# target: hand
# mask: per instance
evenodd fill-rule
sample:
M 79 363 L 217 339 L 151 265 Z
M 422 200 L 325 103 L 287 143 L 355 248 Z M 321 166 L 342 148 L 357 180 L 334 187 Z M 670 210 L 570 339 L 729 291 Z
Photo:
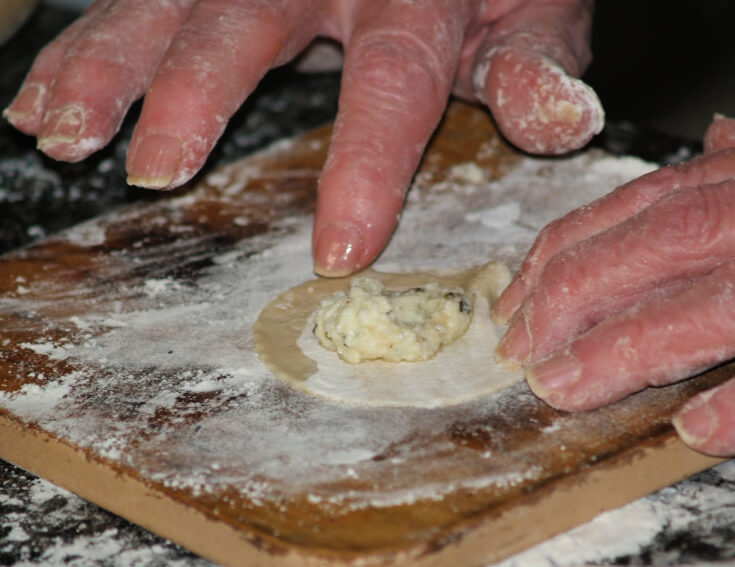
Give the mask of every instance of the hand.
M 98 0 L 85 14 L 42 51 L 5 116 L 16 128 L 38 137 L 38 148 L 56 160 L 79 161 L 110 142 L 131 103 L 145 93 L 146 97 L 127 155 L 128 182 L 145 187 L 165 189 L 185 183 L 200 169 L 227 122 L 268 69 L 289 62 L 317 36 L 331 37 L 346 46 L 339 115 L 320 185 L 313 240 L 316 272 L 331 276 L 344 275 L 368 266 L 385 246 L 398 220 L 405 193 L 428 139 L 438 123 L 452 89 L 461 97 L 487 103 L 503 133 L 522 149 L 537 153 L 561 153 L 581 147 L 603 126 L 603 113 L 595 93 L 577 78 L 589 61 L 588 39 L 592 0 L 322 0 Z
M 572 212 L 542 230 L 513 282 L 494 306 L 494 318 L 501 323 L 510 320 L 510 326 L 496 353 L 500 362 L 525 366 L 528 384 L 537 395 L 559 409 L 582 410 L 603 406 L 644 388 L 672 383 L 735 357 L 735 121 L 718 116 L 705 136 L 705 154 L 686 163 L 652 172 L 622 186 L 606 196 Z M 735 379 L 690 401 L 673 421 L 683 441 L 701 452 L 722 456 L 735 456 Z

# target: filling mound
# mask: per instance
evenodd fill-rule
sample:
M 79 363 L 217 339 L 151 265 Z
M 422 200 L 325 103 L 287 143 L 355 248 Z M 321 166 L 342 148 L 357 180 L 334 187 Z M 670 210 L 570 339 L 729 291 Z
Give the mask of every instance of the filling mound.
M 434 283 L 401 291 L 386 290 L 380 281 L 370 278 L 356 278 L 352 283 L 349 293 L 338 292 L 322 302 L 317 312 L 314 333 L 322 346 L 337 353 L 341 359 L 352 364 L 379 359 L 391 362 L 409 362 L 429 360 L 444 346 L 452 343 L 465 333 L 472 319 L 472 304 L 461 289 L 445 289 Z

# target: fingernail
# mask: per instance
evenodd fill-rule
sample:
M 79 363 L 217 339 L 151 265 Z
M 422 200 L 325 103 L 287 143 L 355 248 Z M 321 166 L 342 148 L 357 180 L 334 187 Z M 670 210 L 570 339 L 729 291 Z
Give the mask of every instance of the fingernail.
M 134 154 L 129 160 L 127 165 L 128 173 L 127 184 L 151 188 L 166 188 L 171 184 L 180 166 L 182 158 L 182 144 L 176 137 L 162 134 L 149 134 L 138 144 Z
M 520 279 L 514 279 L 511 283 L 501 295 L 493 306 L 491 313 L 493 321 L 499 325 L 505 325 L 510 319 L 520 305 L 525 294 L 525 289 Z
M 708 402 L 708 398 L 704 400 L 700 399 L 694 400 L 685 406 L 680 412 L 672 421 L 673 424 L 684 443 L 693 447 L 698 447 L 703 445 L 710 439 L 717 429 L 719 425 L 719 419 L 716 412 Z
M 514 322 L 498 345 L 495 356 L 498 363 L 502 366 L 512 368 L 516 368 L 522 365 L 529 356 L 532 348 L 532 340 L 528 328 L 528 322 L 525 313 L 521 313 Z
M 59 144 L 71 144 L 76 142 L 84 125 L 85 118 L 85 114 L 82 108 L 76 105 L 70 105 L 56 109 L 47 112 L 47 117 L 37 144 L 38 148 L 42 150 L 51 146 Z
M 328 277 L 341 277 L 352 274 L 363 267 L 360 262 L 364 252 L 364 247 L 361 230 L 357 225 L 350 223 L 333 223 L 324 227 L 319 233 L 314 250 L 315 263 L 314 270 L 317 274 Z
M 3 111 L 3 116 L 12 123 L 16 121 L 24 120 L 34 116 L 40 112 L 44 95 L 47 89 L 42 85 L 33 83 L 24 86 L 13 101 L 10 106 Z
M 526 369 L 526 380 L 532 391 L 539 397 L 544 399 L 555 393 L 563 392 L 567 390 L 578 381 L 581 375 L 581 366 L 579 362 L 572 354 L 567 352 L 550 358 L 538 364 Z

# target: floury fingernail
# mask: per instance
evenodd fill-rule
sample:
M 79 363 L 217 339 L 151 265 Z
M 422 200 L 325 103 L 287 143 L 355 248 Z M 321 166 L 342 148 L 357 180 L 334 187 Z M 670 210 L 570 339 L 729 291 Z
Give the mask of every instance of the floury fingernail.
M 3 116 L 12 123 L 19 122 L 34 118 L 41 113 L 45 97 L 46 89 L 44 85 L 32 83 L 23 86 L 21 90 L 13 101 L 10 106 L 3 111 Z
M 554 356 L 526 370 L 526 378 L 529 386 L 535 394 L 542 398 L 546 398 L 555 393 L 564 392 L 580 380 L 581 372 L 581 366 L 578 360 L 569 351 L 559 355 Z
M 77 105 L 71 105 L 48 111 L 38 141 L 38 148 L 42 150 L 58 144 L 72 144 L 77 141 L 85 123 L 85 113 L 83 109 Z
M 673 424 L 683 441 L 688 445 L 696 448 L 701 446 L 707 442 L 717 430 L 719 425 L 719 419 L 717 414 L 708 401 L 709 397 L 696 399 L 688 404 L 683 409 L 672 421 Z
M 498 300 L 492 308 L 491 314 L 493 319 L 496 324 L 501 325 L 507 324 L 510 319 L 517 310 L 525 297 L 525 287 L 522 279 L 516 278 L 510 284 L 503 292 Z
M 499 364 L 504 367 L 520 367 L 530 355 L 532 350 L 532 340 L 528 328 L 528 322 L 524 312 L 520 312 L 499 344 L 496 350 L 496 359 Z

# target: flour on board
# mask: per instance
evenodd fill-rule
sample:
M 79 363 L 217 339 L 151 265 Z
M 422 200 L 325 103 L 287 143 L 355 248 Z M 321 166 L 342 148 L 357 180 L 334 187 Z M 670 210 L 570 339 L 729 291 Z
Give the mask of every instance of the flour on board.
M 391 472 L 402 462 L 409 462 L 419 451 L 413 440 L 429 437 L 452 420 L 473 423 L 486 414 L 532 403 L 534 398 L 521 383 L 495 395 L 451 407 L 368 408 L 339 405 L 291 390 L 276 379 L 255 354 L 252 328 L 261 309 L 279 293 L 302 282 L 311 272 L 310 238 L 312 219 L 304 214 L 277 221 L 271 232 L 239 241 L 208 261 L 195 280 L 169 286 L 170 272 L 163 271 L 160 259 L 177 259 L 181 249 L 197 237 L 183 224 L 172 227 L 178 238 L 122 251 L 108 265 L 105 256 L 95 257 L 94 271 L 104 277 L 105 294 L 94 296 L 96 287 L 80 282 L 67 297 L 37 292 L 34 281 L 23 283 L 30 293 L 0 299 L 0 311 L 33 313 L 51 306 L 59 313 L 83 299 L 84 312 L 70 312 L 46 323 L 64 328 L 64 339 L 52 331 L 27 342 L 28 353 L 69 364 L 70 370 L 46 384 L 0 394 L 0 406 L 66 440 L 140 471 L 142 478 L 206 494 L 233 488 L 254 503 L 306 493 L 319 497 L 341 498 L 347 506 L 360 507 L 436 498 L 436 486 L 430 468 L 409 482 Z M 462 186 L 450 179 L 432 187 L 418 179 L 412 188 L 399 227 L 375 268 L 380 271 L 409 273 L 418 270 L 460 270 L 492 258 L 516 268 L 540 228 L 554 218 L 651 169 L 648 163 L 591 152 L 564 159 L 550 160 L 523 158 L 501 180 Z M 498 453 L 486 457 L 493 466 L 451 487 L 504 486 L 518 477 Z M 465 218 L 471 211 L 488 211 L 512 202 L 518 219 L 506 224 Z M 111 219 L 68 236 L 74 241 L 92 246 L 100 242 Z M 340 495 L 324 494 L 322 486 L 356 476 L 365 488 Z M 177 206 L 189 206 L 196 194 L 166 201 L 175 219 Z M 131 268 L 150 275 L 133 282 L 118 277 L 117 269 L 127 274 Z M 186 420 L 196 399 L 197 422 Z M 437 445 L 437 460 L 447 454 Z M 550 443 L 560 434 L 548 433 Z M 389 453 L 390 459 L 374 458 Z

